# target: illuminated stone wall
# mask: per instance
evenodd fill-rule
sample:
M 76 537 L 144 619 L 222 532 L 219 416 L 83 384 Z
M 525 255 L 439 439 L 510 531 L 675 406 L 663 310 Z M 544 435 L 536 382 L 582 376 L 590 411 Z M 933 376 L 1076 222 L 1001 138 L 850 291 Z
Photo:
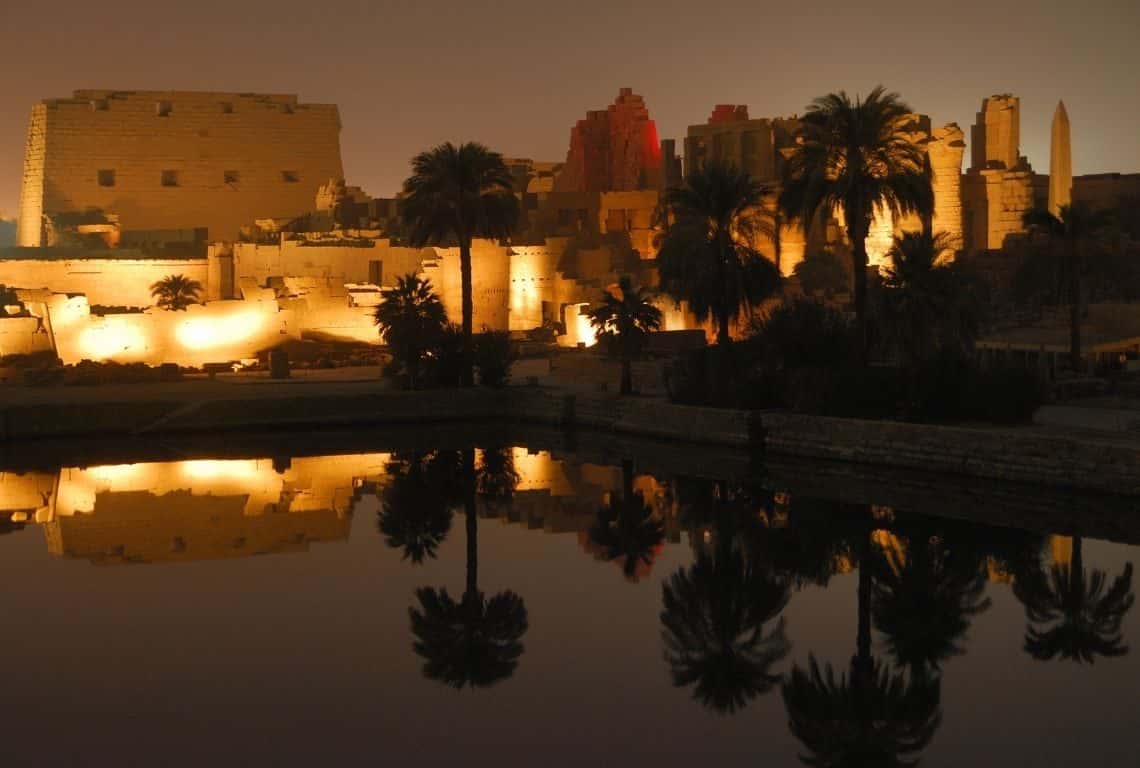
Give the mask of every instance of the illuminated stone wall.
M 155 302 L 149 290 L 153 283 L 171 275 L 180 274 L 201 283 L 208 296 L 211 285 L 206 259 L 170 259 L 145 257 L 142 253 L 125 250 L 109 251 L 88 257 L 78 250 L 72 255 L 52 249 L 10 251 L 7 255 L 16 258 L 0 258 L 0 284 L 24 289 L 47 289 L 58 293 L 84 294 L 92 305 L 146 307 Z
M 621 88 L 615 102 L 606 110 L 591 111 L 571 129 L 570 145 L 564 167 L 553 184 L 556 192 L 595 192 L 645 189 L 660 186 L 661 156 L 657 130 L 643 99 L 628 88 Z
M 19 243 L 26 246 L 41 246 L 41 216 L 94 208 L 119 215 L 123 230 L 208 228 L 211 240 L 235 239 L 240 227 L 258 218 L 289 218 L 309 212 L 319 186 L 343 176 L 339 145 L 340 118 L 335 105 L 302 104 L 292 95 L 149 91 L 78 90 L 70 98 L 48 99 L 33 108 L 26 149 L 19 219 Z
M 51 350 L 51 338 L 39 317 L 4 317 L 0 316 L 0 357 L 19 354 L 29 354 Z
M 964 133 L 957 124 L 951 123 L 933 131 L 927 144 L 927 149 L 931 167 L 935 206 L 932 222 L 932 231 L 946 233 L 953 249 L 957 250 L 963 247 L 963 226 L 961 192 L 961 181 L 962 163 L 965 150 Z

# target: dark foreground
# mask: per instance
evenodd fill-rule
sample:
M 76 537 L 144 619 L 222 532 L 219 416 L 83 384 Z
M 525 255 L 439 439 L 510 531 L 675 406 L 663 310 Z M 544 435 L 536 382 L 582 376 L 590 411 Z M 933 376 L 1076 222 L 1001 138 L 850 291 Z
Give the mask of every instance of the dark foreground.
M 0 475 L 0 551 L 4 617 L 0 765 L 283 765 L 383 763 L 398 765 L 762 764 L 887 765 L 920 759 L 923 765 L 1134 765 L 1140 661 L 1128 649 L 1140 632 L 1131 568 L 1138 554 L 1135 500 L 769 457 L 551 430 L 454 429 L 149 441 L 42 443 Z

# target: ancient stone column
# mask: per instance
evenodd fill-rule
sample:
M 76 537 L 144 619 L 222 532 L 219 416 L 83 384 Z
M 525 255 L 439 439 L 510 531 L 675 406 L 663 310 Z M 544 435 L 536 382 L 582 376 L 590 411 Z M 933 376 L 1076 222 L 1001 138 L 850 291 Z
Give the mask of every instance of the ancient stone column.
M 963 247 L 963 225 L 961 195 L 961 166 L 965 149 L 964 133 L 957 124 L 951 123 L 933 131 L 927 146 L 933 178 L 934 208 L 932 228 L 935 233 L 945 232 L 952 248 L 957 251 Z
M 1055 216 L 1059 215 L 1060 207 L 1071 204 L 1072 181 L 1070 124 L 1064 102 L 1059 101 L 1052 121 L 1051 136 L 1050 170 L 1048 196 L 1049 211 Z

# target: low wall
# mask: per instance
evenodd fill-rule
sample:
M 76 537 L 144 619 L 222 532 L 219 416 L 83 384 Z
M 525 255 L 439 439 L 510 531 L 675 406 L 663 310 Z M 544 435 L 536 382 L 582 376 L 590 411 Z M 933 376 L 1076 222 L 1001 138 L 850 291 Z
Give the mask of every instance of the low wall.
M 51 350 L 51 340 L 38 317 L 0 317 L 0 357 L 21 354 L 30 354 Z

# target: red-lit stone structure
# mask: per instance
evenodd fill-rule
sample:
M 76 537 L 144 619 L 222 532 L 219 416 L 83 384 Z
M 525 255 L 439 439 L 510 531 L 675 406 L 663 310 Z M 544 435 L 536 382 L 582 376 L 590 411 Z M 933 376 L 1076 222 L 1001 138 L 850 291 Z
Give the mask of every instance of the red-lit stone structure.
M 660 147 L 656 126 L 643 99 L 629 88 L 622 88 L 615 102 L 606 109 L 589 111 L 571 130 L 570 146 L 565 165 L 555 184 L 555 192 L 578 192 L 629 191 L 659 187 L 661 162 Z

